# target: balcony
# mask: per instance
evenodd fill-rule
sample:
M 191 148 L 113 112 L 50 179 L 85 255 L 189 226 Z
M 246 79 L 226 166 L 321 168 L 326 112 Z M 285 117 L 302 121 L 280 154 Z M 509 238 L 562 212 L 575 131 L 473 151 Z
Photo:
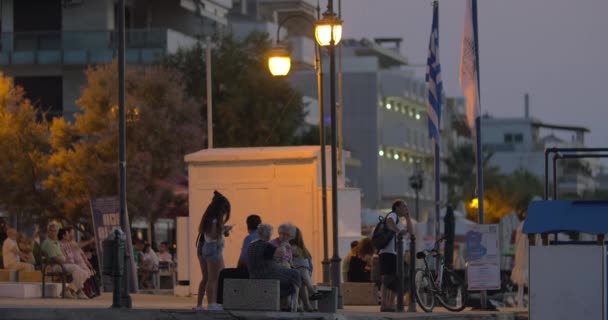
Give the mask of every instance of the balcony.
M 2 33 L 0 37 L 0 65 L 55 65 L 59 64 L 68 65 L 84 65 L 104 63 L 110 62 L 114 58 L 117 47 L 117 33 L 111 29 L 104 31 L 60 31 L 9 33 Z M 128 63 L 143 64 L 155 62 L 167 54 L 175 53 L 181 47 L 190 47 L 196 44 L 197 40 L 191 37 L 170 29 L 131 29 L 126 31 L 126 58 Z

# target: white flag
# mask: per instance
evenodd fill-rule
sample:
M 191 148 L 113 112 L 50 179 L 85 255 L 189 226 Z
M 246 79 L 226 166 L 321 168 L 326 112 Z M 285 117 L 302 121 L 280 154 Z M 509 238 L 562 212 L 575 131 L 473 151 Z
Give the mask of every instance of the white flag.
M 465 18 L 464 30 L 462 39 L 460 69 L 459 79 L 462 90 L 466 100 L 467 112 L 467 122 L 472 131 L 475 132 L 475 119 L 480 115 L 479 100 L 477 82 L 477 54 L 475 46 L 476 41 L 473 26 L 472 0 L 467 0 Z

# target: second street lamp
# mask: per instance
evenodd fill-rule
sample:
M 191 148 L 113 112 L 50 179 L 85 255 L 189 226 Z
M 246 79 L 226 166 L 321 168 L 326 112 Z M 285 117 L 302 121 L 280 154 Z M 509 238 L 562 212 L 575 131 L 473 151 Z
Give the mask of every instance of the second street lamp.
M 333 0 L 328 0 L 327 12 L 323 14 L 323 19 L 318 22 L 314 32 L 319 45 L 328 47 L 330 58 L 330 96 L 331 118 L 331 166 L 332 170 L 331 174 L 332 182 L 332 233 L 333 255 L 331 261 L 331 286 L 337 288 L 338 292 L 338 301 L 339 307 L 342 307 L 341 295 L 340 288 L 341 272 L 338 241 L 338 202 L 337 159 L 337 132 L 335 79 L 336 71 L 336 64 L 335 47 L 341 38 L 342 28 L 342 22 L 337 17 L 333 10 Z
M 329 283 L 330 276 L 328 246 L 329 241 L 328 236 L 327 190 L 325 129 L 323 91 L 323 77 L 320 47 L 315 42 L 315 48 L 314 67 L 317 72 L 317 88 L 319 111 L 320 156 L 321 160 L 321 186 L 323 230 L 323 259 L 322 263 L 323 277 L 323 283 Z M 306 15 L 300 14 L 293 14 L 284 19 L 278 24 L 276 37 L 277 45 L 268 53 L 268 66 L 270 71 L 273 76 L 285 76 L 289 73 L 291 65 L 291 59 L 286 48 L 278 45 L 281 26 L 287 21 L 293 18 L 302 18 L 310 23 L 315 29 L 316 35 L 316 28 L 318 24 Z M 320 9 L 317 5 L 317 20 L 320 16 Z

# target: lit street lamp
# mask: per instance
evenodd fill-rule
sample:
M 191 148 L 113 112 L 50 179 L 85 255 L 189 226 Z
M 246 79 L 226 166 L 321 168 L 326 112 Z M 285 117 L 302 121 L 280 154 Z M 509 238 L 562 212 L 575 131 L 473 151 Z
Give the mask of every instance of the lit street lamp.
M 315 36 L 320 46 L 328 46 L 330 59 L 330 95 L 331 117 L 331 146 L 332 190 L 332 231 L 333 255 L 331 261 L 331 286 L 338 288 L 339 306 L 341 306 L 340 280 L 341 274 L 338 240 L 338 196 L 337 192 L 338 188 L 337 177 L 337 141 L 336 94 L 335 90 L 336 76 L 336 64 L 335 47 L 341 38 L 342 30 L 342 21 L 338 19 L 333 10 L 333 0 L 328 0 L 327 12 L 323 14 L 323 18 L 317 24 L 315 31 Z
M 291 60 L 290 56 L 288 52 L 285 48 L 277 46 L 270 51 L 268 55 L 269 56 L 268 61 L 268 67 L 270 71 L 273 76 L 285 76 L 289 73 L 291 65 Z

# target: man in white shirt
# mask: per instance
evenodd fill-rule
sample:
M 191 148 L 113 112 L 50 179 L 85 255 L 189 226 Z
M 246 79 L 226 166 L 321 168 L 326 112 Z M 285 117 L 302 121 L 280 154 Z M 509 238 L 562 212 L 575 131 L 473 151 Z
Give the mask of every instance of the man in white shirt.
M 147 289 L 153 287 L 152 283 L 150 282 L 152 274 L 158 272 L 159 268 L 159 261 L 158 257 L 155 252 L 151 248 L 150 244 L 146 243 L 143 250 L 140 254 L 139 259 L 139 270 L 138 272 L 141 278 L 141 282 L 142 288 Z
M 391 212 L 387 215 L 385 224 L 387 228 L 395 233 L 394 237 L 387 245 L 387 246 L 379 251 L 379 258 L 381 281 L 381 312 L 394 312 L 396 309 L 395 301 L 396 297 L 395 286 L 390 284 L 394 283 L 396 273 L 397 261 L 396 242 L 399 235 L 403 236 L 408 233 L 412 235 L 412 226 L 407 205 L 404 200 L 398 200 L 393 203 Z M 407 223 L 407 229 L 401 222 L 400 217 L 405 218 Z M 398 253 L 403 255 L 403 252 Z
M 4 242 L 2 248 L 4 268 L 9 270 L 20 271 L 34 271 L 34 266 L 29 263 L 21 262 L 21 258 L 24 254 L 19 250 L 16 240 L 17 236 L 17 231 L 10 227 L 7 231 L 7 238 Z

